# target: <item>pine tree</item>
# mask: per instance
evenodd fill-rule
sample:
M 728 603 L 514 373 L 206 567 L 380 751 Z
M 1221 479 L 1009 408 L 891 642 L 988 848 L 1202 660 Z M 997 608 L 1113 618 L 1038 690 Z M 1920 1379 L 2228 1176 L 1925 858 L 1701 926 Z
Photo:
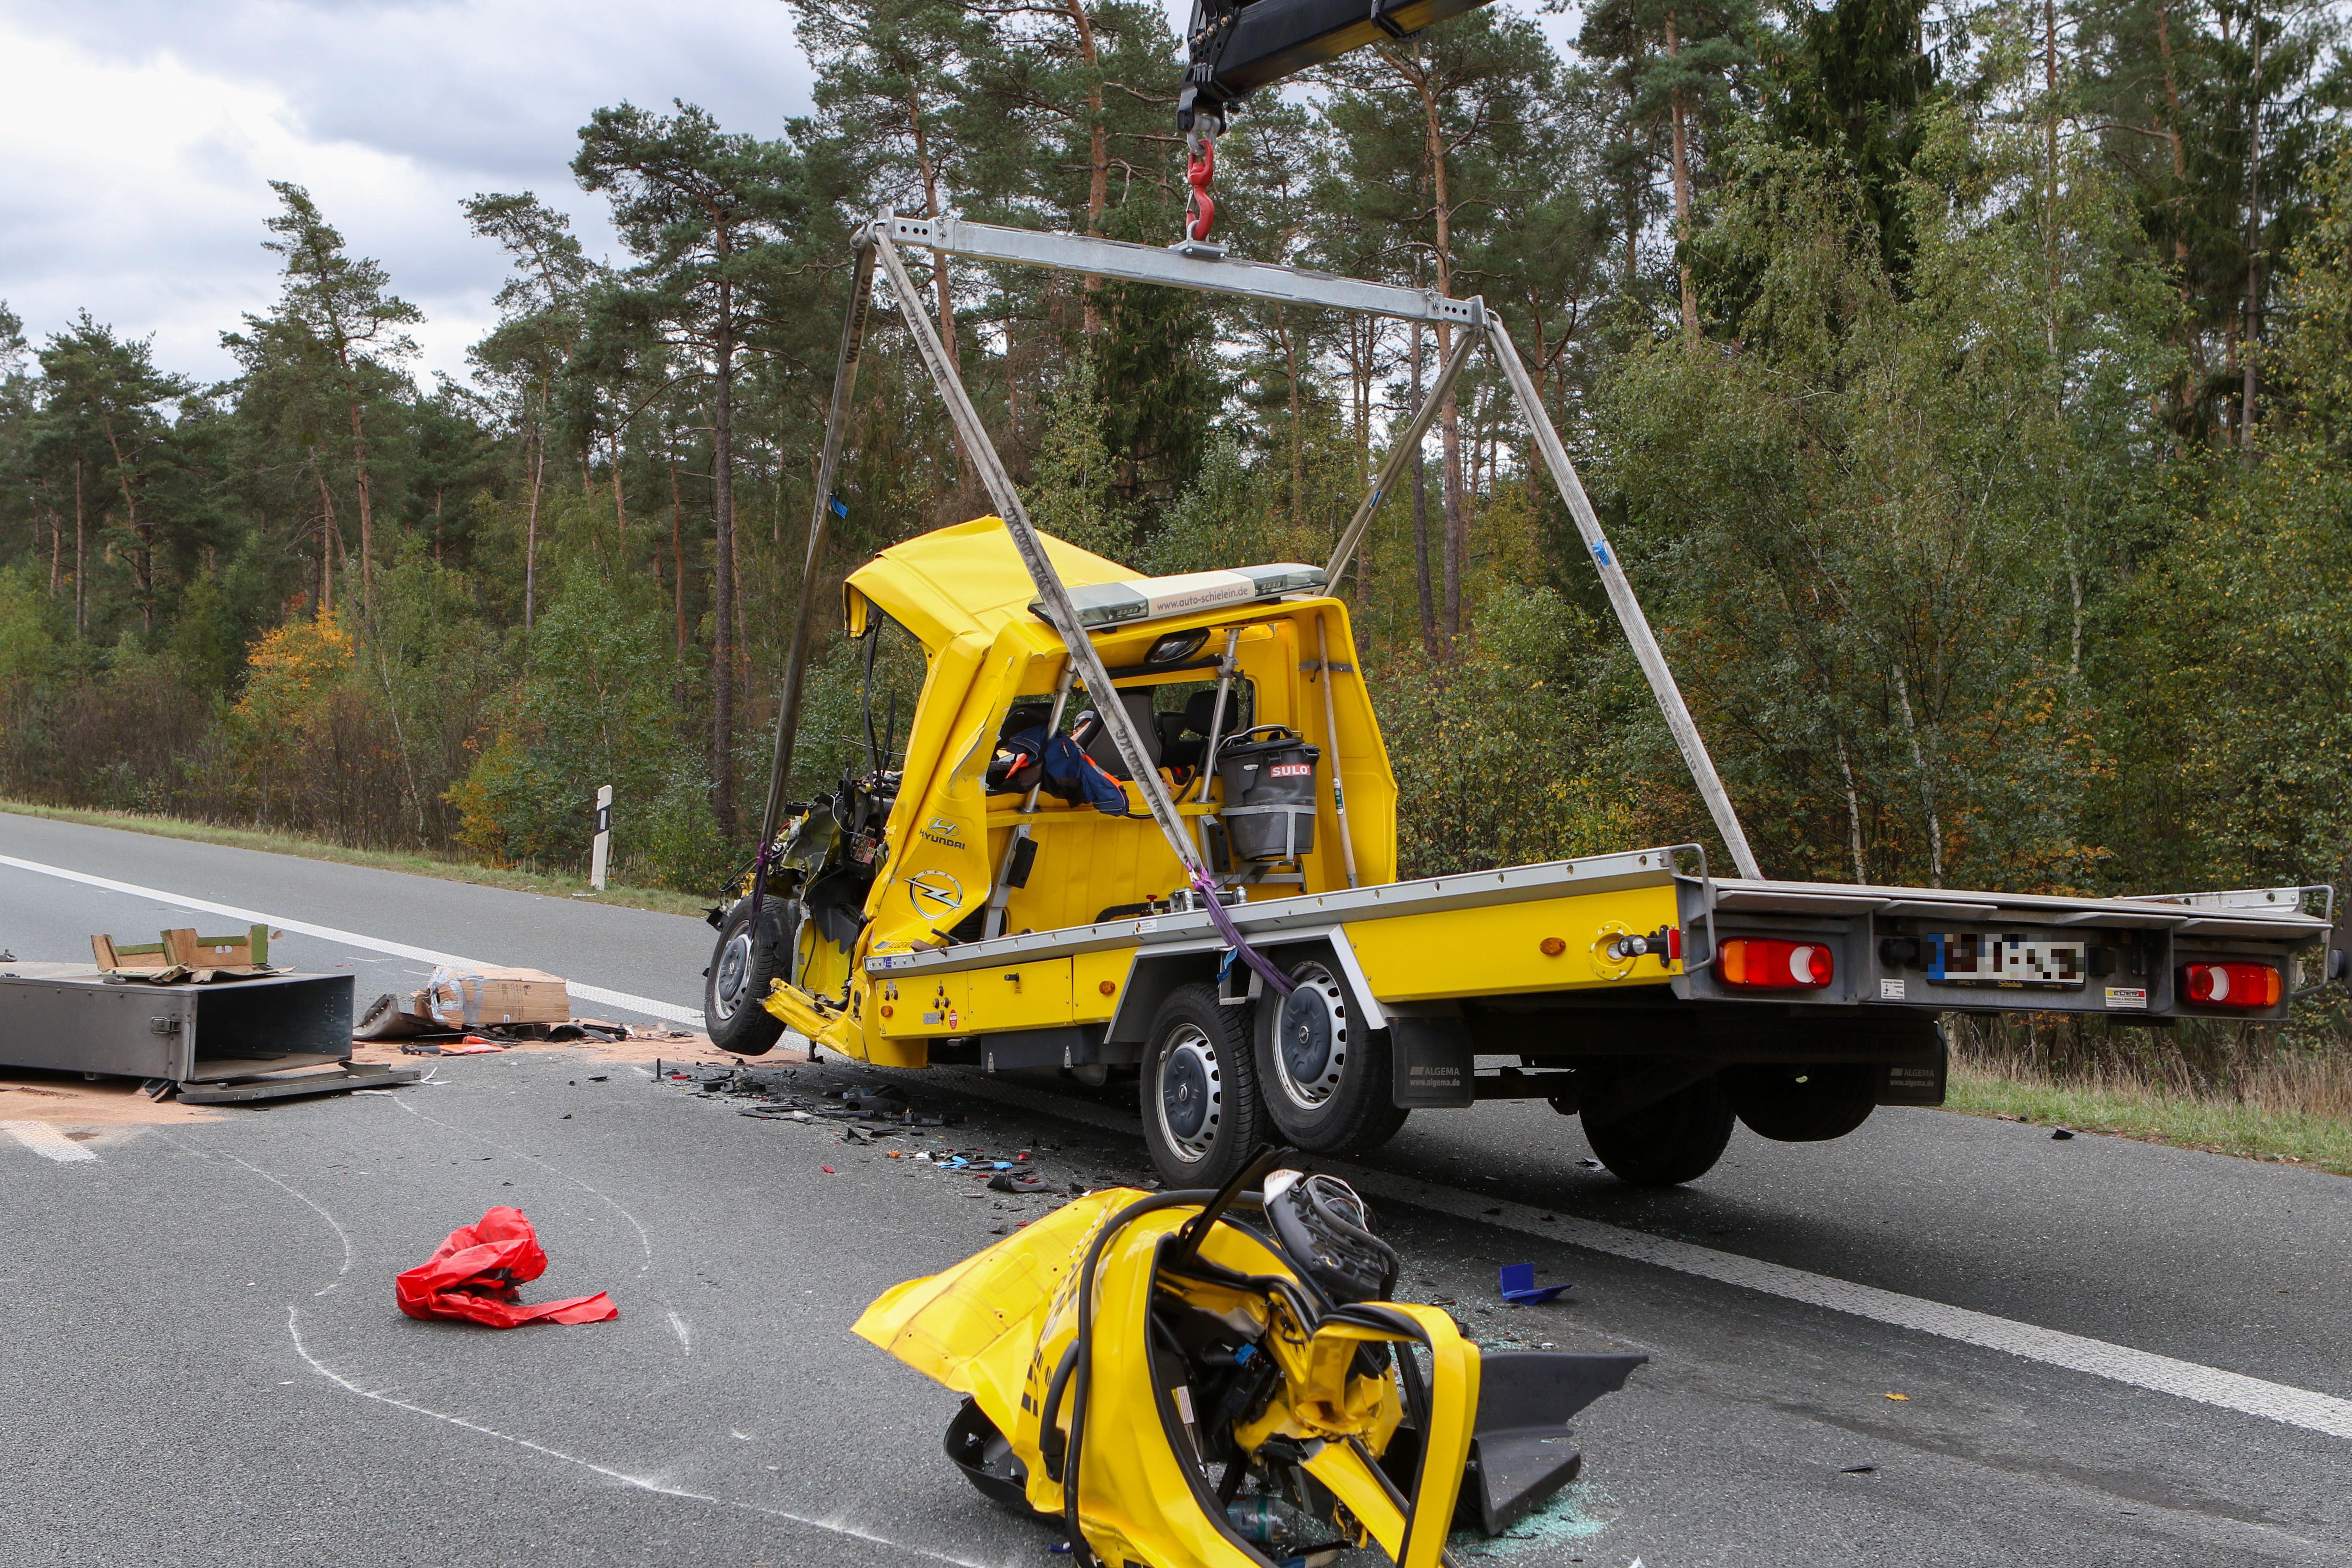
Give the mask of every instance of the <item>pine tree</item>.
M 285 258 L 280 302 L 270 317 L 246 316 L 247 334 L 225 334 L 223 341 L 252 371 L 259 361 L 278 357 L 296 363 L 346 415 L 359 520 L 362 624 L 373 616 L 374 494 L 363 408 L 370 398 L 407 383 L 403 365 L 417 354 L 417 345 L 404 329 L 424 321 L 417 308 L 390 291 L 389 277 L 377 260 L 348 255 L 341 235 L 328 223 L 305 188 L 290 182 L 272 181 L 284 210 L 265 223 L 275 237 L 263 247 Z
M 583 130 L 572 170 L 585 189 L 609 195 L 614 226 L 639 263 L 604 305 L 613 319 L 659 331 L 701 370 L 709 386 L 714 473 L 712 808 L 726 838 L 735 835 L 734 758 L 737 582 L 735 405 L 740 348 L 748 327 L 746 289 L 754 282 L 779 226 L 800 213 L 793 156 L 783 145 L 723 131 L 706 110 L 680 102 L 674 116 L 658 116 L 627 104 L 597 110 Z

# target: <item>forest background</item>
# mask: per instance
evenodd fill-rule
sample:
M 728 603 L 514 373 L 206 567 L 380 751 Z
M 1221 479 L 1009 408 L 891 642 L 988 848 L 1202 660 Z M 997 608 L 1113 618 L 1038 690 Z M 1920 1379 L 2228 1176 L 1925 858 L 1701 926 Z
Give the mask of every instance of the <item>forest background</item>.
M 1347 58 L 1249 108 L 1220 144 L 1219 236 L 1241 254 L 1487 298 L 1507 319 L 1674 664 L 1770 876 L 2100 892 L 2344 880 L 2352 827 L 2352 165 L 2338 9 L 2264 0 L 1834 1 L 1600 0 L 1568 52 L 1500 5 Z M 529 192 L 479 195 L 465 216 L 514 265 L 468 380 L 415 378 L 414 309 L 294 184 L 260 239 L 283 260 L 279 301 L 223 331 L 242 374 L 205 386 L 160 368 L 136 323 L 0 321 L 0 794 L 562 869 L 584 861 L 594 788 L 612 784 L 622 867 L 641 881 L 707 892 L 753 837 L 794 605 L 889 542 L 988 510 L 904 334 L 883 311 L 858 395 L 832 555 L 803 584 L 803 547 L 856 224 L 880 206 L 1165 244 L 1179 232 L 1184 151 L 1171 126 L 1181 51 L 1160 5 L 1133 0 L 786 0 L 817 77 L 814 113 L 770 138 L 683 105 L 595 109 L 572 171 L 609 209 L 625 255 L 592 259 L 561 213 Z M 926 278 L 938 324 L 1042 528 L 1154 573 L 1325 556 L 1449 342 L 1395 324 L 961 263 Z M 1405 870 L 1421 874 L 1712 836 L 1563 510 L 1494 375 L 1474 362 L 1345 583 L 1400 783 Z M 2161 1058 L 2161 1075 L 2229 1086 L 2298 1054 L 2345 1068 L 2352 1035 L 2334 1010 L 2286 1029 L 2185 1032 L 2180 1041 L 2027 1025 L 1984 1044 L 2043 1068 Z M 824 788 L 860 753 L 854 659 L 835 649 L 817 669 L 794 794 Z

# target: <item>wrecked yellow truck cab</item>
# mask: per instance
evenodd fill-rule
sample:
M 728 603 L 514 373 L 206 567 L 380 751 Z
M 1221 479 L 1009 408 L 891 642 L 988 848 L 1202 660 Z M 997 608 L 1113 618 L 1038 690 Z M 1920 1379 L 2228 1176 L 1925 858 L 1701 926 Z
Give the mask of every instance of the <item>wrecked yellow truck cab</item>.
M 1152 904 L 1185 884 L 1184 869 L 1124 781 L 1125 816 L 1039 791 L 992 790 L 990 774 L 1009 716 L 1053 708 L 1071 661 L 1057 634 L 1030 609 L 1036 592 L 1000 520 L 988 516 L 888 548 L 848 578 L 844 587 L 845 635 L 865 637 L 885 616 L 919 641 L 928 668 L 877 854 L 884 858 L 859 913 L 865 921 L 845 948 L 812 925 L 799 931 L 792 976 L 763 998 L 769 1013 L 824 1047 L 882 1066 L 925 1067 L 932 1046 L 990 1033 L 1108 1026 L 1132 969 L 1132 944 L 959 973 L 925 984 L 874 973 L 871 959 L 941 951 L 974 938 L 1094 926 L 1110 910 L 1148 933 L 1155 925 Z M 1163 753 L 1200 759 L 1162 770 L 1183 783 L 1176 809 L 1213 847 L 1225 824 L 1223 792 L 1203 778 L 1206 741 L 1168 694 L 1199 700 L 1226 669 L 1229 703 L 1251 731 L 1337 739 L 1339 793 L 1316 795 L 1296 862 L 1255 864 L 1233 874 L 1234 885 L 1266 895 L 1345 889 L 1350 856 L 1359 881 L 1391 882 L 1396 874 L 1395 786 L 1374 713 L 1360 679 L 1345 605 L 1325 595 L 1298 592 L 1144 619 L 1094 635 L 1118 696 Z M 1050 558 L 1072 588 L 1160 581 L 1050 538 Z M 1088 698 L 1081 687 L 1064 702 L 1073 721 Z M 1005 874 L 1016 834 L 1032 846 Z M 1314 746 L 1318 768 L 1331 767 L 1329 746 Z M 1284 566 L 1279 571 L 1319 581 L 1310 568 Z

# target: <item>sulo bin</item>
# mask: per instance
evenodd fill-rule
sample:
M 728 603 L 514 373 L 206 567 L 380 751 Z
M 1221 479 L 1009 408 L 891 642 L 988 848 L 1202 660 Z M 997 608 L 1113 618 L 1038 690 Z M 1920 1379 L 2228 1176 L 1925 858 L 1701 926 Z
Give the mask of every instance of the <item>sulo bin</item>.
M 1316 773 L 1320 751 L 1286 728 L 1266 725 L 1220 746 L 1215 767 L 1223 793 L 1222 816 L 1231 854 L 1236 861 L 1273 861 L 1295 858 L 1313 850 L 1316 821 Z

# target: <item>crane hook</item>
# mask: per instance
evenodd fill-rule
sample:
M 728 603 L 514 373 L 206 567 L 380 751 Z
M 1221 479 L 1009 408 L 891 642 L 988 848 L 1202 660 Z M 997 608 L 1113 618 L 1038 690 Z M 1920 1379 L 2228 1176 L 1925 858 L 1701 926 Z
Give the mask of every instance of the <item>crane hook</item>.
M 1216 205 L 1209 191 L 1214 174 L 1213 139 L 1196 131 L 1187 136 L 1187 181 L 1189 187 L 1184 231 L 1186 239 L 1194 243 L 1206 242 L 1215 216 Z

